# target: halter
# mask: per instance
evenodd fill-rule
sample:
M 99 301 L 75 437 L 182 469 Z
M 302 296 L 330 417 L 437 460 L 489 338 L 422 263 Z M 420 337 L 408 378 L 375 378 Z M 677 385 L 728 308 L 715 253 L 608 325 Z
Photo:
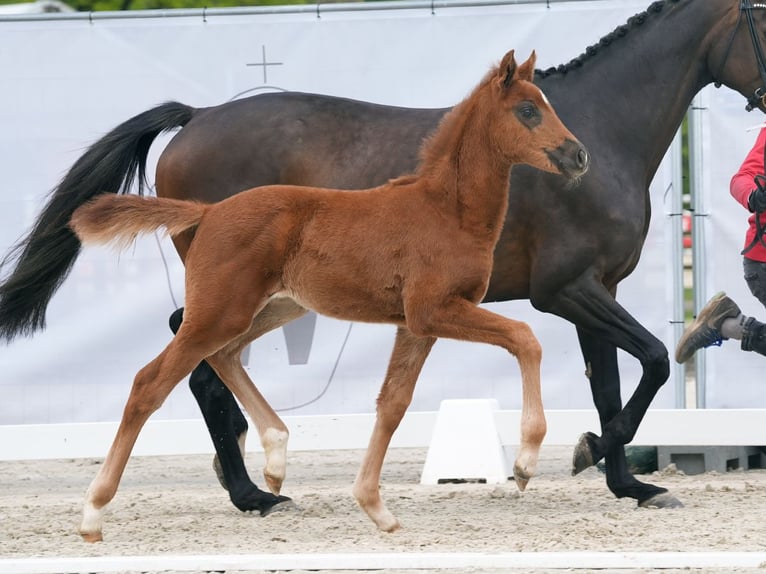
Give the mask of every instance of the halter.
M 729 39 L 727 47 L 719 67 L 718 78 L 727 60 L 742 19 L 743 14 L 745 15 L 751 40 L 758 65 L 762 86 L 755 89 L 752 95 L 747 99 L 746 110 L 751 111 L 756 108 L 759 104 L 766 107 L 766 61 L 755 24 L 753 11 L 757 9 L 766 9 L 766 2 L 753 2 L 750 0 L 741 0 L 738 21 Z M 721 82 L 716 79 L 715 86 L 721 87 Z

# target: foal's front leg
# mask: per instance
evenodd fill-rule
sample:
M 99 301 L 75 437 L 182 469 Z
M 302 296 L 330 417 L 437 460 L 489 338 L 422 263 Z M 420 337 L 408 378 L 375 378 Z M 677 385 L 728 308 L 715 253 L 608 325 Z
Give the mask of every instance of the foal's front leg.
M 432 337 L 417 337 L 405 328 L 399 328 L 385 379 L 377 401 L 377 416 L 368 447 L 353 487 L 353 494 L 358 503 L 380 530 L 391 532 L 399 528 L 400 524 L 394 515 L 387 509 L 380 496 L 379 485 L 382 466 L 392 436 L 402 419 L 411 401 L 416 382 L 423 365 L 436 339 Z
M 509 319 L 479 307 L 467 300 L 456 298 L 444 303 L 434 304 L 414 298 L 406 303 L 405 311 L 408 326 L 415 334 L 434 337 L 486 343 L 502 347 L 515 356 L 521 369 L 522 389 L 522 410 L 520 446 L 514 466 L 514 478 L 518 488 L 523 491 L 536 470 L 540 447 L 547 429 L 541 395 L 540 381 L 541 347 L 530 327 L 525 323 Z

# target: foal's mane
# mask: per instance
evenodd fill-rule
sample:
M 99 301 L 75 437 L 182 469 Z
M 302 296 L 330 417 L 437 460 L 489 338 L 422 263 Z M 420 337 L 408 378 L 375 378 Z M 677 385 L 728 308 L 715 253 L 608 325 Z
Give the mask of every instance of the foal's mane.
M 478 102 L 479 94 L 498 73 L 499 65 L 495 65 L 487 73 L 478 85 L 474 88 L 470 94 L 443 116 L 437 129 L 425 138 L 420 148 L 419 155 L 420 161 L 416 173 L 421 175 L 433 168 L 440 158 L 453 151 L 457 150 L 457 142 L 464 132 L 466 124 Z
M 676 4 L 682 0 L 658 0 L 650 5 L 645 11 L 636 14 L 628 19 L 626 24 L 621 25 L 600 39 L 598 43 L 592 45 L 587 48 L 584 53 L 576 57 L 566 64 L 562 64 L 556 67 L 551 67 L 545 70 L 536 70 L 536 77 L 543 78 L 557 74 L 565 74 L 571 70 L 579 68 L 583 66 L 585 62 L 610 45 L 615 41 L 624 37 L 630 31 L 644 24 L 652 15 L 660 13 L 667 5 Z

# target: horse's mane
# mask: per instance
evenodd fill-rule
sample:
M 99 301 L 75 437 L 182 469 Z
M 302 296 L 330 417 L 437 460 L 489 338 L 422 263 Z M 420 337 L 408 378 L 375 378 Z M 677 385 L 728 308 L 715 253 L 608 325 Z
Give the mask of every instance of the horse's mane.
M 579 68 L 588 60 L 615 41 L 623 37 L 631 30 L 639 26 L 643 25 L 652 14 L 660 13 L 666 5 L 678 3 L 681 0 L 660 0 L 653 3 L 644 11 L 634 15 L 628 19 L 626 24 L 621 25 L 611 32 L 600 39 L 599 42 L 588 47 L 584 53 L 565 64 L 543 70 L 536 70 L 536 77 L 543 78 L 556 74 L 565 74 L 571 70 Z
M 430 136 L 425 139 L 420 149 L 420 166 L 416 172 L 421 173 L 421 168 L 432 164 L 435 159 L 454 147 L 454 138 L 461 133 L 469 111 L 467 107 L 471 104 L 477 92 L 484 87 L 487 83 L 497 72 L 499 66 L 495 66 L 487 73 L 483 79 L 470 95 L 454 107 L 443 117 L 438 129 Z M 543 70 L 535 70 L 536 78 L 543 78 L 556 74 L 565 74 L 571 70 L 582 67 L 585 62 L 610 45 L 615 41 L 625 36 L 632 30 L 642 25 L 653 15 L 661 12 L 667 5 L 676 4 L 682 0 L 659 0 L 654 2 L 645 10 L 630 17 L 627 22 L 603 37 L 597 43 L 586 48 L 584 53 L 565 64 Z M 454 124 L 448 129 L 443 128 L 450 123 Z
M 421 174 L 424 170 L 433 165 L 436 160 L 447 152 L 454 150 L 456 146 L 455 140 L 462 135 L 466 123 L 471 114 L 471 110 L 477 103 L 476 99 L 477 95 L 498 73 L 499 65 L 494 65 L 486 74 L 479 84 L 474 88 L 470 94 L 443 116 L 438 127 L 432 134 L 425 138 L 420 148 L 419 155 L 420 162 L 416 173 Z

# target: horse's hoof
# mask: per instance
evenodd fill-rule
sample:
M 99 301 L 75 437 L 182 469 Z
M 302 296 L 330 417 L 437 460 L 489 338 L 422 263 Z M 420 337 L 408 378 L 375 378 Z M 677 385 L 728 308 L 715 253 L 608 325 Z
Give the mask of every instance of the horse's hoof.
M 640 508 L 664 509 L 671 508 L 683 508 L 684 506 L 682 502 L 668 492 L 662 492 L 638 504 Z
M 229 491 L 229 489 L 225 479 L 220 461 L 218 455 L 216 454 L 213 460 L 213 468 L 220 484 L 224 490 Z
M 300 508 L 290 498 L 284 497 L 280 497 L 280 500 L 273 505 L 267 508 L 261 509 L 260 514 L 263 517 L 267 516 L 271 514 L 279 512 L 300 511 Z
M 572 476 L 576 475 L 589 467 L 593 466 L 594 462 L 592 451 L 587 437 L 593 433 L 583 433 L 580 437 L 578 442 L 574 449 L 572 467 Z

